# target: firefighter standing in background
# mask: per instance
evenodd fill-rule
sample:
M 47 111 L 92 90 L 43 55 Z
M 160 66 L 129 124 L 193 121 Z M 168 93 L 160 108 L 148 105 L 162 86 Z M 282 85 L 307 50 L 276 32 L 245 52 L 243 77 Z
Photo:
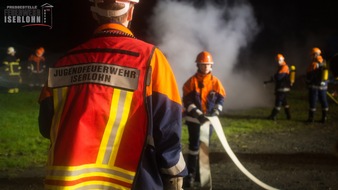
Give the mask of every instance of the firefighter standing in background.
M 328 69 L 326 63 L 326 62 L 321 55 L 321 50 L 316 47 L 312 49 L 311 54 L 312 61 L 308 68 L 307 69 L 306 78 L 306 82 L 308 86 L 309 102 L 309 113 L 307 122 L 311 122 L 310 123 L 314 122 L 314 116 L 316 109 L 316 104 L 319 99 L 319 103 L 320 102 L 322 110 L 322 115 L 321 122 L 324 123 L 327 121 L 327 113 L 329 109 L 326 92 L 327 92 L 328 86 Z
M 181 190 L 183 179 L 187 172 L 181 146 L 182 103 L 175 79 L 169 63 L 161 51 L 153 45 L 137 39 L 128 27 L 133 17 L 134 6 L 139 0 L 92 0 L 91 11 L 100 26 L 95 30 L 93 38 L 71 50 L 49 69 L 48 85 L 43 88 L 39 99 L 40 105 L 39 124 L 41 134 L 50 139 L 51 145 L 45 182 L 46 189 L 92 189 Z
M 34 54 L 30 55 L 30 56 L 28 59 L 28 70 L 30 71 L 29 80 L 29 86 L 32 87 L 36 86 L 39 87 L 43 86 L 46 78 L 45 76 L 46 74 L 46 70 L 45 59 L 44 55 L 45 51 L 43 47 L 39 47 L 41 48 L 36 49 Z
M 18 93 L 19 91 L 19 86 L 21 82 L 21 77 L 20 73 L 21 69 L 20 63 L 20 59 L 15 56 L 16 54 L 16 52 L 14 48 L 13 47 L 9 47 L 7 51 L 7 55 L 5 59 L 3 61 L 2 72 L 1 76 L 3 79 L 3 81 L 1 85 L 2 86 L 6 87 L 8 91 L 8 93 Z
M 275 120 L 283 105 L 287 119 L 289 120 L 291 119 L 290 108 L 290 107 L 287 101 L 287 96 L 290 91 L 290 89 L 293 84 L 294 80 L 291 80 L 290 79 L 290 72 L 289 67 L 285 61 L 285 57 L 281 54 L 277 54 L 276 59 L 277 64 L 278 62 L 278 68 L 276 73 L 271 78 L 269 81 L 264 81 L 264 84 L 271 83 L 269 82 L 274 82 L 275 84 L 275 106 L 272 111 L 268 119 Z M 293 76 L 292 74 L 293 78 L 294 79 L 294 74 Z M 293 71 L 294 73 L 294 68 Z
M 197 55 L 196 62 L 198 70 L 196 74 L 195 74 L 186 81 L 183 87 L 183 102 L 186 114 L 186 123 L 188 127 L 189 139 L 189 150 L 187 162 L 188 171 L 188 175 L 184 181 L 184 187 L 192 187 L 195 180 L 198 181 L 199 179 L 198 162 L 199 148 L 200 126 L 209 121 L 205 115 L 215 116 L 219 115 L 223 108 L 223 105 L 226 94 L 225 90 L 219 79 L 214 76 L 211 72 L 213 63 L 212 57 L 210 53 L 206 51 L 203 51 Z

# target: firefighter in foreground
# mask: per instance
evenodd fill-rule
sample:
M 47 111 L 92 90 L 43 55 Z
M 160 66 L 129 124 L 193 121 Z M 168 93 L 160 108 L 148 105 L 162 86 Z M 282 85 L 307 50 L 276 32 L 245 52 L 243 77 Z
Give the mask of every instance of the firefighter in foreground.
M 210 53 L 206 51 L 202 51 L 197 55 L 196 62 L 198 69 L 196 73 L 186 81 L 183 87 L 183 102 L 186 114 L 185 120 L 188 127 L 189 139 L 189 151 L 187 161 L 188 172 L 188 176 L 184 180 L 184 187 L 192 187 L 194 184 L 194 180 L 199 181 L 198 161 L 199 149 L 200 126 L 209 121 L 205 115 L 218 116 L 221 112 L 223 108 L 223 105 L 226 94 L 225 90 L 218 78 L 211 73 L 214 62 Z
M 1 86 L 5 87 L 8 93 L 18 93 L 19 91 L 19 86 L 21 83 L 21 72 L 20 59 L 16 57 L 16 52 L 14 48 L 15 47 L 9 47 L 7 50 L 7 55 L 3 61 L 1 76 L 2 80 L 3 80 Z
M 321 122 L 324 123 L 327 121 L 327 114 L 329 109 L 327 97 L 326 93 L 328 88 L 328 69 L 326 63 L 326 62 L 321 55 L 321 50 L 316 47 L 312 49 L 311 54 L 311 64 L 308 66 L 306 76 L 306 82 L 308 87 L 309 101 L 309 113 L 307 122 L 311 123 L 314 122 L 314 117 L 316 110 L 316 104 L 319 99 L 320 105 L 321 103 L 322 113 Z
M 28 79 L 30 88 L 31 87 L 40 87 L 44 85 L 46 73 L 46 67 L 44 53 L 45 53 L 45 49 L 42 47 L 36 49 L 34 54 L 30 55 L 30 56 L 28 59 L 28 68 L 27 68 L 30 73 Z
M 275 106 L 272 111 L 268 119 L 275 120 L 283 105 L 287 119 L 289 120 L 291 119 L 290 108 L 290 107 L 287 101 L 287 96 L 290 91 L 290 89 L 294 82 L 295 74 L 295 68 L 296 67 L 292 66 L 291 79 L 290 76 L 290 71 L 289 67 L 285 61 L 285 57 L 281 54 L 277 54 L 276 59 L 277 64 L 278 62 L 278 68 L 276 73 L 272 76 L 270 80 L 266 81 L 264 81 L 264 85 L 265 84 L 272 82 L 276 83 L 275 84 Z
M 46 189 L 125 189 L 148 190 L 153 189 L 178 190 L 182 188 L 183 177 L 187 174 L 184 158 L 181 150 L 181 138 L 182 106 L 180 96 L 172 70 L 167 60 L 161 51 L 155 46 L 136 39 L 128 27 L 133 17 L 134 6 L 139 0 L 93 0 L 90 7 L 94 17 L 100 25 L 94 33 L 93 38 L 71 50 L 49 69 L 48 85 L 43 88 L 39 99 L 40 105 L 39 121 L 40 131 L 43 136 L 50 139 L 51 143 L 45 182 Z

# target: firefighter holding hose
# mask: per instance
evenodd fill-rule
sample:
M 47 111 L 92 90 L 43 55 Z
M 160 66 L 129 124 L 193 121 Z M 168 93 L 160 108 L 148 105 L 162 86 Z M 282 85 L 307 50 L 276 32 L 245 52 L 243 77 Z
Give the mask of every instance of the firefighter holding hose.
M 272 76 L 270 80 L 266 81 L 264 81 L 264 85 L 265 84 L 273 82 L 275 83 L 275 91 L 274 89 L 275 97 L 275 106 L 272 111 L 268 119 L 275 120 L 283 105 L 285 113 L 287 119 L 290 120 L 291 118 L 290 107 L 287 101 L 287 96 L 290 91 L 292 85 L 293 85 L 295 77 L 295 66 L 291 66 L 291 73 L 289 67 L 285 61 L 285 57 L 281 54 L 277 54 L 276 59 L 276 61 L 278 65 L 277 72 Z
M 197 55 L 196 60 L 197 72 L 191 77 L 186 81 L 183 87 L 183 102 L 185 110 L 186 118 L 185 116 L 186 123 L 188 127 L 189 139 L 189 151 L 187 160 L 188 176 L 184 180 L 184 187 L 192 187 L 195 181 L 199 181 L 198 156 L 199 154 L 200 126 L 209 121 L 206 115 L 213 116 L 218 116 L 222 112 L 224 100 L 226 95 L 226 92 L 222 84 L 219 79 L 212 74 L 212 66 L 214 63 L 212 57 L 210 53 L 206 51 L 202 51 Z

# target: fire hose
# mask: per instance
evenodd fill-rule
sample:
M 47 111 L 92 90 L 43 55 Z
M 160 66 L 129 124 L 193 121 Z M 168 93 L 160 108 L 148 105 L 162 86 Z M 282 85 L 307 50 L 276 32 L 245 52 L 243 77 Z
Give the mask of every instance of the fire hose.
M 224 132 L 221 124 L 217 116 L 211 116 L 213 117 L 208 117 L 222 145 L 226 152 L 235 164 L 241 171 L 244 174 L 250 179 L 258 185 L 265 189 L 270 190 L 277 190 L 277 188 L 275 188 L 266 184 L 257 178 L 248 171 L 241 163 L 233 152 L 228 143 L 224 134 Z M 209 125 L 211 124 L 207 122 L 207 123 L 203 125 Z

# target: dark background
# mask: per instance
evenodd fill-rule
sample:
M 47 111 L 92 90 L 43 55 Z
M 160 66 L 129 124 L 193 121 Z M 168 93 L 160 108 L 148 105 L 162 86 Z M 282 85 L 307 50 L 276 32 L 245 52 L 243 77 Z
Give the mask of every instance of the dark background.
M 328 58 L 338 51 L 338 11 L 330 0 L 315 1 L 275 0 L 249 0 L 253 7 L 255 15 L 260 31 L 250 45 L 245 50 L 249 56 L 257 54 L 261 55 L 274 53 L 278 51 L 284 52 L 288 52 L 287 45 L 289 43 L 308 49 L 312 46 L 318 46 L 323 50 L 324 56 Z M 48 53 L 60 54 L 91 37 L 96 25 L 89 10 L 89 2 L 86 0 L 74 0 L 70 1 L 60 0 L 33 0 L 21 2 L 13 0 L 10 3 L 1 1 L 1 11 L 8 5 L 40 5 L 47 3 L 53 5 L 53 28 L 43 27 L 22 27 L 22 24 L 8 24 L 1 21 L 0 46 L 0 57 L 4 56 L 8 46 L 14 46 L 17 50 L 19 56 L 25 58 L 39 46 L 45 47 L 47 57 Z M 132 30 L 138 38 L 148 41 L 147 36 L 147 29 L 150 24 L 147 20 L 152 15 L 152 9 L 158 0 L 141 0 L 135 11 L 134 19 L 132 25 Z M 195 0 L 196 4 L 203 4 L 203 0 Z M 222 5 L 223 0 L 212 0 Z M 311 35 L 311 41 L 308 40 Z

